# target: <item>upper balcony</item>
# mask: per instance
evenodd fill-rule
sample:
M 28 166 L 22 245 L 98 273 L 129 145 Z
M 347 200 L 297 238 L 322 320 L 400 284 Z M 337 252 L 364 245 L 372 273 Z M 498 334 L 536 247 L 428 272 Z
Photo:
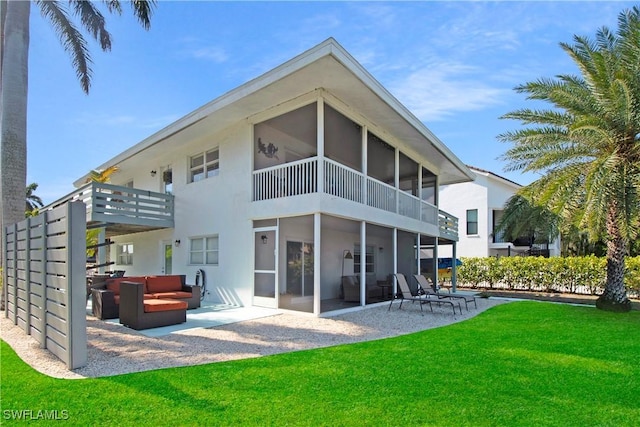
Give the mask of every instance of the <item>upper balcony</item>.
M 74 201 L 83 201 L 87 208 L 87 228 L 106 227 L 106 236 L 114 236 L 174 227 L 174 199 L 173 195 L 128 187 L 96 182 L 90 182 L 44 209 L 52 208 L 64 203 Z
M 440 231 L 440 237 L 454 241 L 458 241 L 458 219 L 433 205 L 409 193 L 366 175 L 330 159 L 321 159 L 316 156 L 310 158 L 257 170 L 253 172 L 253 201 L 258 201 L 289 197 L 313 193 L 324 193 L 383 210 L 437 226 Z

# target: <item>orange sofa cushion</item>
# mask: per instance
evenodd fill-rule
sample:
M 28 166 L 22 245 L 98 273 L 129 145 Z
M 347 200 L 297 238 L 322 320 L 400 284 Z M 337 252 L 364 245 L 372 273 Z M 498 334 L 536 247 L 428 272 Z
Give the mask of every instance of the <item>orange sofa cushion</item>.
M 120 295 L 115 295 L 114 293 L 114 301 L 116 305 L 119 305 L 120 301 Z M 154 299 L 154 296 L 151 294 L 144 294 L 143 297 L 144 300 L 150 299 Z
M 146 278 L 147 288 L 149 293 L 154 293 L 173 292 L 182 290 L 182 284 L 180 276 L 174 275 L 169 275 L 167 276 L 147 276 Z
M 155 299 L 148 299 L 143 301 L 144 307 L 144 312 L 148 313 L 153 312 L 160 312 L 165 311 L 187 309 L 189 305 L 184 301 L 171 300 Z
M 176 291 L 174 292 L 164 292 L 156 293 L 152 294 L 153 298 L 164 299 L 187 299 L 192 297 L 192 294 L 188 292 L 180 291 Z
M 106 280 L 106 289 L 110 290 L 116 295 L 120 295 L 120 283 L 123 281 L 138 283 L 142 283 L 144 286 L 144 293 L 148 293 L 146 285 L 146 277 L 123 277 L 121 278 L 110 278 Z

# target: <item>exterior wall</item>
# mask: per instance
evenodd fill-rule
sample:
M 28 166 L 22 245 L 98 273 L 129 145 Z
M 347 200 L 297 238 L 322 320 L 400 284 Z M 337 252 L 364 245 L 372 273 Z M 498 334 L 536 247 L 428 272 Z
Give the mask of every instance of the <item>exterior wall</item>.
M 439 208 L 457 217 L 459 221 L 459 239 L 456 249 L 458 257 L 485 257 L 489 255 L 488 246 L 491 231 L 489 226 L 488 197 L 488 188 L 477 181 L 481 178 L 477 177 L 476 181 L 440 187 L 439 195 Z M 467 235 L 467 220 L 466 213 L 467 209 L 478 209 L 478 235 Z M 438 257 L 451 257 L 451 245 L 439 246 Z
M 149 170 L 163 171 L 170 164 L 173 174 L 173 193 L 175 197 L 175 229 L 120 236 L 112 239 L 117 243 L 134 243 L 134 260 L 131 266 L 113 265 L 113 269 L 124 269 L 127 275 L 152 274 L 162 274 L 162 242 L 180 240 L 180 246 L 173 248 L 173 274 L 186 274 L 188 283 L 194 283 L 196 272 L 200 269 L 205 271 L 208 293 L 205 300 L 233 304 L 250 304 L 252 295 L 253 269 L 252 249 L 253 233 L 252 223 L 247 214 L 251 200 L 251 183 L 252 161 L 251 151 L 252 127 L 245 122 L 218 134 L 204 134 L 171 150 L 167 150 L 152 160 L 147 160 L 145 168 L 134 168 L 135 160 L 128 160 L 122 167 L 123 171 L 136 171 L 132 173 L 115 174 L 113 181 L 116 185 L 133 180 L 135 187 L 157 190 L 161 188 L 161 172 L 151 178 Z M 219 266 L 189 265 L 190 238 L 210 235 L 219 235 Z M 220 169 L 218 175 L 189 184 L 189 157 L 211 149 L 219 146 Z M 115 244 L 110 251 L 111 261 L 116 261 Z
M 503 211 L 506 203 L 520 188 L 517 184 L 504 180 L 486 172 L 474 170 L 477 178 L 472 182 L 444 186 L 440 187 L 440 209 L 441 209 L 459 218 L 459 241 L 457 245 L 457 257 L 478 257 L 514 255 L 518 251 L 525 251 L 530 247 L 518 247 L 508 242 L 502 243 L 493 243 L 493 237 L 494 211 Z M 466 235 L 466 213 L 467 209 L 478 209 L 478 235 Z M 550 256 L 559 256 L 561 252 L 560 245 L 560 238 L 549 244 Z M 452 250 L 451 246 L 439 246 L 439 257 L 451 257 Z

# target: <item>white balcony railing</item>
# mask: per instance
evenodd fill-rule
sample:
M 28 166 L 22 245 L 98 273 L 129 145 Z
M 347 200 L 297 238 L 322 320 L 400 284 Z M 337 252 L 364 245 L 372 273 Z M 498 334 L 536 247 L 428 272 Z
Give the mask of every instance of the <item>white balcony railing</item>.
M 313 193 L 317 192 L 317 158 L 311 158 L 285 164 L 262 169 L 253 172 L 254 182 L 254 201 L 264 200 Z
M 363 203 L 362 190 L 363 175 L 353 169 L 347 168 L 340 164 L 329 159 L 325 159 L 324 176 L 325 177 L 324 192 L 336 196 L 356 202 Z
M 330 159 L 324 159 L 322 170 L 324 176 L 323 185 L 323 192 L 328 194 L 387 211 L 392 212 L 427 223 L 439 226 L 441 237 L 457 240 L 458 224 L 457 218 L 443 211 L 439 211 L 437 207 L 401 190 L 363 174 Z M 259 201 L 319 192 L 318 184 L 319 160 L 316 156 L 311 158 L 253 171 L 253 201 Z M 364 196 L 366 190 L 366 201 Z
M 392 212 L 396 212 L 397 208 L 396 198 L 397 192 L 395 188 L 387 184 L 367 176 L 367 205 L 387 211 Z

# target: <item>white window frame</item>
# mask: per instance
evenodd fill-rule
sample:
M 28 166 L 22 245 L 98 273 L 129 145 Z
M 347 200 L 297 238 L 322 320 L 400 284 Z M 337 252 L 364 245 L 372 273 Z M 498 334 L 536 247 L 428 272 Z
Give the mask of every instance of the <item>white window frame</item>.
M 477 209 L 469 209 L 467 210 L 466 211 L 466 218 L 465 216 L 466 224 L 466 235 L 469 235 L 474 236 L 479 234 L 479 210 Z M 476 220 L 474 221 L 470 221 L 469 218 L 469 214 L 475 212 Z M 476 227 L 475 226 L 476 230 L 474 234 L 474 232 L 470 232 L 470 224 L 472 224 L 475 223 Z
M 189 158 L 189 183 L 198 182 L 219 175 L 219 165 L 220 161 L 219 156 L 219 146 L 201 153 L 199 153 Z
M 219 266 L 219 235 L 215 234 L 215 235 L 192 237 L 189 240 L 189 265 L 202 265 Z M 198 247 L 194 249 L 194 245 L 199 243 Z M 213 245 L 210 247 L 209 242 Z
M 368 274 L 375 273 L 375 247 L 372 245 L 367 245 L 365 252 L 365 272 Z M 354 270 L 355 274 L 360 274 L 360 265 L 362 261 L 362 256 L 359 244 L 354 244 Z
M 123 243 L 117 244 L 116 256 L 117 258 L 117 265 L 133 265 L 133 261 L 134 247 L 133 243 L 129 242 L 127 243 Z

